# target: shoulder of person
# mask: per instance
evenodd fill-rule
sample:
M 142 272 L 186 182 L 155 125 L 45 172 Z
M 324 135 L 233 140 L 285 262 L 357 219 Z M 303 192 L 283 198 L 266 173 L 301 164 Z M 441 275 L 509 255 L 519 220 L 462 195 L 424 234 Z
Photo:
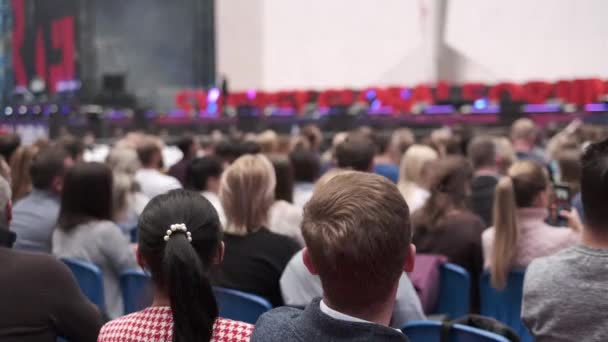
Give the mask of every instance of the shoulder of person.
M 56 280 L 58 282 L 67 281 L 71 276 L 71 272 L 67 266 L 53 255 L 40 253 L 13 251 L 15 254 L 17 262 L 23 267 L 24 272 L 29 272 L 42 281 L 47 285 L 49 285 L 48 281 Z
M 223 341 L 238 342 L 244 342 L 248 341 L 254 329 L 253 325 L 243 322 L 218 317 L 214 323 L 213 332 L 214 338 L 219 342 Z
M 289 335 L 289 326 L 296 323 L 292 322 L 301 316 L 303 311 L 299 309 L 287 307 L 280 307 L 269 311 L 261 316 L 256 323 L 254 331 L 251 338 L 251 342 L 260 341 L 283 341 L 283 338 Z

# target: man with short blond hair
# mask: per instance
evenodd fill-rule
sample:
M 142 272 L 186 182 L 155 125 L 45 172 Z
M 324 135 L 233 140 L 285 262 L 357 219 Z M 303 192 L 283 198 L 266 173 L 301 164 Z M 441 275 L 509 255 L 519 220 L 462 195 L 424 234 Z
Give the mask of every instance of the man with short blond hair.
M 306 246 L 303 252 L 304 263 L 310 272 L 320 276 L 324 294 L 322 299 L 315 300 L 303 311 L 291 308 L 278 308 L 262 316 L 257 323 L 251 341 L 408 341 L 407 337 L 399 331 L 389 327 L 399 281 L 403 271 L 411 271 L 414 265 L 415 248 L 411 243 L 412 234 L 408 207 L 395 185 L 382 176 L 359 172 L 349 172 L 334 176 L 317 189 L 304 209 L 302 228 Z

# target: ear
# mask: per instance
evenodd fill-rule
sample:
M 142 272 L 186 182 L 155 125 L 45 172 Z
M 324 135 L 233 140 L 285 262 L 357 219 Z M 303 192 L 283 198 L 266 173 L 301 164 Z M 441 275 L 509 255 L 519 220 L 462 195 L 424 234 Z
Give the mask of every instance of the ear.
M 138 264 L 142 269 L 146 269 L 147 267 L 147 266 L 143 257 L 140 252 L 138 247 L 136 247 L 136 252 L 135 250 L 136 255 L 136 259 Z
M 225 251 L 225 247 L 224 242 L 220 242 L 217 252 L 212 261 L 214 263 L 212 264 L 218 265 L 222 263 L 224 256 Z
M 407 254 L 403 268 L 404 271 L 409 273 L 413 271 L 414 270 L 416 254 L 416 247 L 414 244 L 410 244 L 409 247 L 409 253 Z
M 310 273 L 314 275 L 318 275 L 318 273 L 315 266 L 312 261 L 308 248 L 304 247 L 302 254 L 303 262 L 306 267 Z

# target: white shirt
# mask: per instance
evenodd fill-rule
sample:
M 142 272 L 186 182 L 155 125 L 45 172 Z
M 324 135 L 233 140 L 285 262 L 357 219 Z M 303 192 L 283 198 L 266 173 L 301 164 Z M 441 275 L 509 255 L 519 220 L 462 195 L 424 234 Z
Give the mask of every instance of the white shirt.
M 311 199 L 314 189 L 314 183 L 301 183 L 299 182 L 294 185 L 293 204 L 301 208 L 303 208 L 307 202 Z
M 222 226 L 225 226 L 226 222 L 225 212 L 224 211 L 220 199 L 218 195 L 212 192 L 208 191 L 204 191 L 200 193 L 204 197 L 212 204 L 216 211 L 218 215 L 220 222 Z
M 411 214 L 419 209 L 421 209 L 425 205 L 427 200 L 430 196 L 430 192 L 420 187 L 416 187 L 409 198 L 405 198 L 407 203 Z
M 181 188 L 181 184 L 176 178 L 166 175 L 155 169 L 139 169 L 135 175 L 135 179 L 141 187 L 141 189 L 144 195 L 151 199 L 158 195 L 163 194 L 171 190 Z
M 377 324 L 377 323 L 372 322 L 355 317 L 334 310 L 326 305 L 322 299 L 320 302 L 320 308 L 321 312 L 334 319 L 338 320 L 358 323 Z M 392 328 L 397 331 L 402 332 L 400 329 Z
M 297 206 L 283 200 L 279 200 L 272 205 L 269 211 L 269 230 L 275 233 L 287 236 L 296 241 L 302 247 L 304 247 L 304 240 L 302 235 L 301 226 L 303 215 L 303 209 Z

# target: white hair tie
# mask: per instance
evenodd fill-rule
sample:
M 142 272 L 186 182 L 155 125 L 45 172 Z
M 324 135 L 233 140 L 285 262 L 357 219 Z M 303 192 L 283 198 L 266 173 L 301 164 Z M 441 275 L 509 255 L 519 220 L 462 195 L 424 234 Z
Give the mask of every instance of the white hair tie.
M 191 232 L 188 231 L 186 225 L 182 223 L 180 224 L 172 224 L 168 230 L 167 229 L 166 234 L 164 237 L 164 241 L 169 241 L 169 240 L 173 233 L 177 232 L 181 232 L 185 233 L 189 242 L 191 242 L 192 241 Z

